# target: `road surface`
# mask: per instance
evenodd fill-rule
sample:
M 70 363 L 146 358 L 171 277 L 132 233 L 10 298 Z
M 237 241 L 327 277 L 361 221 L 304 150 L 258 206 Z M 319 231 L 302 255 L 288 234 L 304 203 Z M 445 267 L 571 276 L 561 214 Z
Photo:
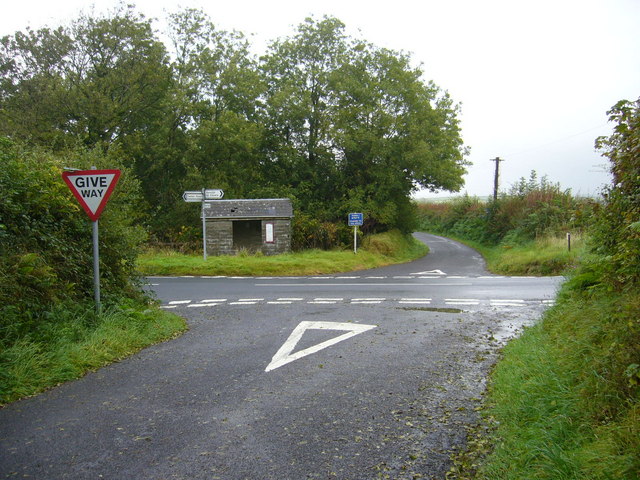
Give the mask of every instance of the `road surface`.
M 226 480 L 377 479 L 444 478 L 452 450 L 465 441 L 466 426 L 476 421 L 488 371 L 495 360 L 497 349 L 521 326 L 535 321 L 552 302 L 561 277 L 504 277 L 488 274 L 478 253 L 448 239 L 425 234 L 415 234 L 430 246 L 431 254 L 413 263 L 347 274 L 310 277 L 267 277 L 245 278 L 211 277 L 150 278 L 150 285 L 163 307 L 187 318 L 191 329 L 183 337 L 149 348 L 126 360 L 32 398 L 11 404 L 0 411 L 0 478 L 93 479 L 222 479 Z

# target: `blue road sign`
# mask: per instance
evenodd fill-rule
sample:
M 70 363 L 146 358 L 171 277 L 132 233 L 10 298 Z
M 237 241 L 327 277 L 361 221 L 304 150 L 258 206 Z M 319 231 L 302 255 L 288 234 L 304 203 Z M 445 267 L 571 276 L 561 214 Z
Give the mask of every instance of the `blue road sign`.
M 363 213 L 349 213 L 348 218 L 348 225 L 351 226 L 362 226 L 363 224 Z

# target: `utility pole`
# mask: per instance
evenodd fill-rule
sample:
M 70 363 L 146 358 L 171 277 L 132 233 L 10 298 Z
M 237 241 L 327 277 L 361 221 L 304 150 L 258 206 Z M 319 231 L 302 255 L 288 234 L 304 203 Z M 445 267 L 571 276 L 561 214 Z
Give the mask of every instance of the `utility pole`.
M 494 161 L 496 164 L 495 168 L 494 183 L 494 192 L 493 197 L 495 203 L 497 200 L 498 195 L 499 175 L 499 163 L 505 160 L 500 158 L 501 157 L 497 157 L 494 159 L 490 159 L 490 161 Z

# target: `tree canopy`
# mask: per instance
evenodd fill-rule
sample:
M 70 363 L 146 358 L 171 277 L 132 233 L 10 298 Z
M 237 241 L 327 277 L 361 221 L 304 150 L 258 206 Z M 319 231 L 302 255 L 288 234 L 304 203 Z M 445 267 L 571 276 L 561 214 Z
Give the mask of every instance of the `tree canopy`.
M 305 19 L 290 36 L 273 41 L 260 59 L 252 55 L 248 40 L 240 33 L 220 30 L 202 10 L 185 9 L 170 15 L 163 37 L 154 29 L 151 21 L 130 7 L 121 7 L 105 16 L 79 16 L 71 25 L 20 32 L 3 37 L 0 43 L 0 135 L 61 152 L 79 145 L 116 152 L 140 179 L 149 216 L 147 223 L 156 238 L 176 240 L 198 226 L 196 210 L 182 203 L 181 191 L 205 187 L 225 189 L 227 199 L 273 196 L 292 198 L 297 212 L 324 221 L 343 221 L 347 212 L 362 211 L 367 219 L 364 229 L 411 228 L 411 193 L 419 188 L 459 191 L 467 163 L 458 121 L 459 106 L 415 66 L 408 54 L 381 48 L 347 34 L 345 25 L 337 18 Z

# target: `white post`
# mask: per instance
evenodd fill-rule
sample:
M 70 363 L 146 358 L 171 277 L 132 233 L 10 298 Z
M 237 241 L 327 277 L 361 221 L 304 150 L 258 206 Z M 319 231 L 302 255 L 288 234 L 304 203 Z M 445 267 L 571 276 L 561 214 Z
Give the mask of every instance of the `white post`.
M 354 226 L 354 254 L 357 254 L 357 226 Z

